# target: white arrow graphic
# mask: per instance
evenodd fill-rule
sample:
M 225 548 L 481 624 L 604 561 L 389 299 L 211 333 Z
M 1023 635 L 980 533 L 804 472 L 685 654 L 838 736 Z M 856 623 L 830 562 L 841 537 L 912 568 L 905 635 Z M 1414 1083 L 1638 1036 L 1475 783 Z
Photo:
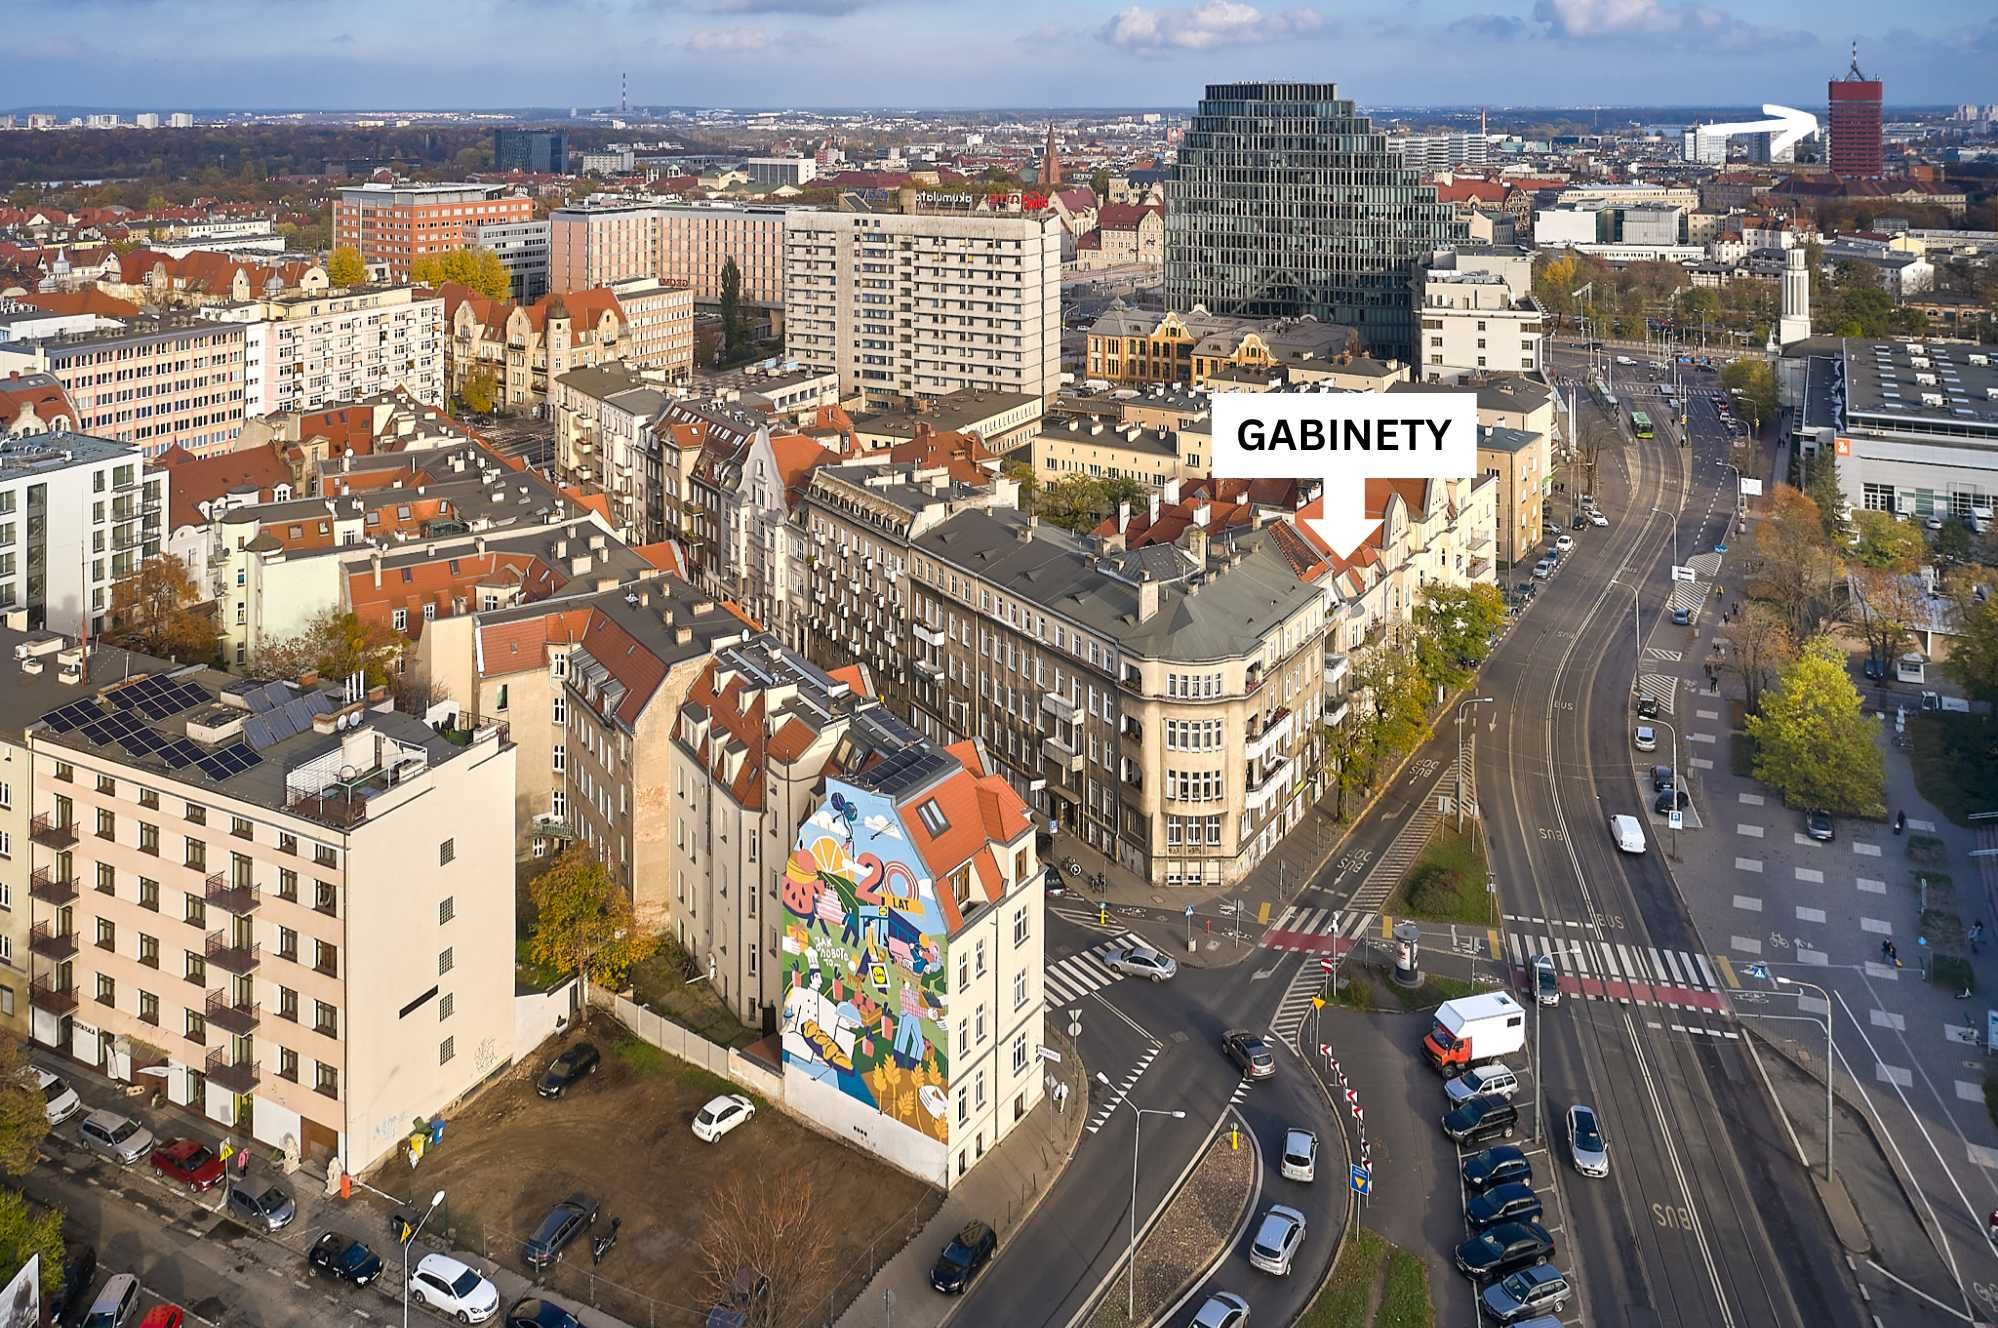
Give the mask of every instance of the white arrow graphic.
M 1773 104 L 1763 104 L 1763 113 L 1771 118 L 1758 121 L 1715 124 L 1698 127 L 1698 134 L 1709 137 L 1731 136 L 1765 133 L 1771 134 L 1771 156 L 1806 138 L 1815 135 L 1820 127 L 1813 113 Z
M 1346 561 L 1368 540 L 1382 523 L 1382 518 L 1368 518 L 1365 508 L 1365 485 L 1363 481 L 1338 483 L 1328 486 L 1323 496 L 1298 511 L 1295 523 L 1308 530 L 1341 561 Z

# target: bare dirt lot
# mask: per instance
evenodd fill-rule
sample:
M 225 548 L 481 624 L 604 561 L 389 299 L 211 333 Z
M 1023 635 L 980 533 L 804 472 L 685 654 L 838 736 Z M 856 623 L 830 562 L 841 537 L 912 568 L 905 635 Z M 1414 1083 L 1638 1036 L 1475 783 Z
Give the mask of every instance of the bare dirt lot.
M 405 1198 L 444 1189 L 448 1200 L 431 1223 L 456 1247 L 525 1273 L 520 1244 L 554 1204 L 578 1193 L 600 1203 L 599 1233 L 621 1218 L 617 1245 L 593 1271 L 588 1236 L 579 1237 L 543 1280 L 551 1290 L 640 1324 L 696 1323 L 713 1300 L 704 1284 L 697 1245 L 708 1195 L 717 1182 L 744 1172 L 765 1186 L 794 1191 L 809 1181 L 831 1269 L 783 1298 L 796 1306 L 850 1298 L 864 1283 L 861 1271 L 895 1252 L 871 1249 L 886 1226 L 907 1232 L 935 1205 L 934 1192 L 919 1182 L 807 1128 L 760 1100 L 755 1117 L 712 1145 L 694 1138 L 689 1123 L 708 1099 L 740 1088 L 667 1055 L 599 1016 L 584 1034 L 549 1043 L 449 1121 L 444 1141 L 413 1172 L 400 1159 L 385 1165 L 370 1183 Z M 604 1053 L 598 1070 L 555 1101 L 537 1097 L 533 1083 L 559 1049 L 585 1037 Z

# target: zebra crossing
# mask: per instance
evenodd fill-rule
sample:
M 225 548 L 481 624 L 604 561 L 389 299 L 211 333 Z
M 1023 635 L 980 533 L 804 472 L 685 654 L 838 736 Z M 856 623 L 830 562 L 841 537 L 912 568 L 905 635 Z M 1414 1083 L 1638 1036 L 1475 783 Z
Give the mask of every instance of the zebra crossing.
M 1677 663 L 1683 661 L 1685 653 L 1681 650 L 1657 646 L 1647 645 L 1644 651 L 1646 658 L 1656 661 Z
M 1312 1009 L 1312 1001 L 1324 984 L 1324 975 L 1317 965 L 1306 963 L 1292 978 L 1272 1018 L 1269 1030 L 1277 1040 L 1300 1052 L 1298 1037 Z
M 1109 1089 L 1105 1098 L 1093 1114 L 1085 1128 L 1090 1135 L 1098 1132 L 1128 1096 L 1131 1090 L 1162 1051 L 1163 1044 L 1154 1043 L 1147 1048 L 1115 1087 Z
M 1293 952 L 1346 952 L 1365 931 L 1376 915 L 1372 910 L 1355 908 L 1318 908 L 1290 905 L 1261 937 L 1261 947 L 1269 950 Z
M 1668 715 L 1676 715 L 1676 694 L 1680 680 L 1676 675 L 1654 672 L 1639 672 L 1639 694 L 1657 701 L 1662 712 Z
M 1078 1000 L 1125 976 L 1109 967 L 1105 961 L 1110 954 L 1128 947 L 1143 944 L 1142 938 L 1132 932 L 1126 931 L 1114 939 L 1096 945 L 1046 966 L 1043 975 L 1049 1004 L 1060 1004 Z
M 1564 995 L 1698 1014 L 1729 1015 L 1732 1010 L 1724 993 L 1727 988 L 1705 954 L 1555 934 L 1509 930 L 1505 934 L 1507 954 L 1522 984 L 1528 977 L 1537 956 L 1551 957 Z M 1674 1031 L 1690 1031 L 1728 1040 L 1739 1039 L 1736 1031 L 1698 1025 L 1674 1026 Z
M 1409 817 L 1383 854 L 1371 866 L 1366 876 L 1350 898 L 1348 911 L 1362 915 L 1380 910 L 1430 841 L 1438 818 L 1434 797 L 1425 796 Z M 1475 797 L 1468 780 L 1465 785 L 1467 797 Z

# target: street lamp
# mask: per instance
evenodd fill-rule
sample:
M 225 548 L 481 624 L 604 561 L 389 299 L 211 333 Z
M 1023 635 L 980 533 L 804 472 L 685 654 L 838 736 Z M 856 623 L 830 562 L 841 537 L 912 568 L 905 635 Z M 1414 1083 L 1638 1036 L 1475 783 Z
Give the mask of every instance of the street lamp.
M 1675 861 L 1679 860 L 1678 849 L 1678 828 L 1672 818 L 1683 821 L 1683 814 L 1677 807 L 1679 792 L 1684 787 L 1685 777 L 1680 765 L 1676 726 L 1670 722 L 1655 718 L 1651 722 L 1656 726 L 1666 728 L 1671 735 L 1670 757 L 1673 776 L 1673 790 L 1667 814 L 1672 836 L 1672 846 L 1668 855 Z
M 1540 1063 L 1540 1003 L 1536 963 L 1530 959 L 1527 974 L 1528 987 L 1534 1002 L 1534 1020 L 1532 1058 L 1530 1074 L 1533 1084 L 1533 1102 L 1534 1130 L 1532 1142 L 1536 1145 L 1540 1143 L 1544 1113 L 1544 1095 L 1541 1088 Z M 1545 952 L 1550 961 L 1556 952 L 1571 957 L 1582 953 L 1582 947 L 1575 945 L 1564 949 Z
M 1639 610 L 1639 594 L 1637 586 L 1633 583 L 1628 583 L 1613 578 L 1611 584 L 1621 585 L 1631 591 L 1633 609 L 1634 651 L 1632 693 L 1634 697 L 1641 696 L 1641 681 L 1640 674 L 1643 657 L 1644 643 Z
M 1493 697 L 1467 698 L 1456 707 L 1455 721 L 1457 729 L 1456 785 L 1457 789 L 1456 829 L 1461 834 L 1463 823 L 1463 806 L 1465 789 L 1463 751 L 1465 707 L 1482 703 L 1493 703 Z M 1473 743 L 1476 738 L 1473 731 Z
M 1672 562 L 1673 567 L 1678 566 L 1680 561 L 1678 553 L 1678 513 L 1654 505 L 1650 510 L 1654 513 L 1667 516 L 1670 523 L 1673 553 Z
M 1129 1240 L 1127 1256 L 1127 1319 L 1135 1322 L 1135 1226 L 1138 1174 L 1139 1146 L 1143 1117 L 1151 1113 L 1176 1119 L 1184 1119 L 1186 1114 L 1183 1110 L 1147 1109 L 1133 1106 L 1134 1113 L 1133 1158 L 1129 1226 Z M 1107 1075 L 1099 1071 L 1096 1078 L 1108 1087 L 1112 1083 Z
M 1770 973 L 1766 965 L 1760 965 L 1761 974 L 1769 976 L 1779 985 L 1806 988 L 1816 992 L 1824 1004 L 1827 1039 L 1826 1090 L 1826 1140 L 1825 1169 L 1827 1182 L 1831 1180 L 1833 1159 L 1835 1050 L 1833 1040 L 1833 1018 L 1830 996 L 1823 987 L 1807 981 Z
M 408 1328 L 409 1318 L 409 1274 L 408 1269 L 409 1249 L 427 1221 L 445 1199 L 445 1191 L 439 1190 L 433 1194 L 429 1207 L 402 1243 L 403 1263 L 402 1292 L 402 1308 L 403 1328 Z

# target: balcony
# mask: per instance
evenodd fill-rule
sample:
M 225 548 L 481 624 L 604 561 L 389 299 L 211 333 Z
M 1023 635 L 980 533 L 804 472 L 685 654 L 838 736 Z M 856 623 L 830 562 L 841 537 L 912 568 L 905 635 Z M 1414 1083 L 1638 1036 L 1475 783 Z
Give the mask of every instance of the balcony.
M 78 897 L 78 886 L 73 874 L 55 875 L 52 869 L 42 868 L 30 872 L 30 894 L 33 899 L 46 903 L 58 905 L 74 902 Z
M 73 819 L 57 820 L 49 813 L 32 817 L 30 828 L 30 838 L 34 843 L 53 849 L 64 849 L 74 847 L 78 841 L 77 827 Z
M 1065 696 L 1050 692 L 1043 695 L 1042 702 L 1042 709 L 1062 720 L 1072 723 L 1080 716 L 1080 709 Z
M 917 639 L 933 647 L 942 647 L 946 639 L 945 633 L 939 629 L 932 628 L 918 621 L 912 627 L 913 632 Z
M 52 930 L 52 923 L 44 922 L 35 925 L 31 930 L 29 938 L 29 948 L 36 955 L 58 961 L 75 957 L 78 952 L 78 940 L 74 929 Z
M 1327 653 L 1324 658 L 1323 675 L 1323 685 L 1327 692 L 1341 692 L 1345 690 L 1345 681 L 1350 671 L 1350 657 L 1343 653 Z
M 1258 813 L 1268 806 L 1286 785 L 1293 763 L 1289 758 L 1285 757 L 1267 765 L 1259 779 L 1252 779 L 1248 786 L 1244 800 L 1244 809 L 1252 814 Z
M 70 983 L 57 985 L 41 980 L 36 980 L 31 983 L 29 996 L 31 1007 L 57 1016 L 73 1013 L 78 1007 L 77 989 Z
M 913 666 L 919 673 L 932 680 L 941 680 L 944 676 L 944 670 L 941 664 L 927 659 L 918 658 L 913 661 Z
M 1043 748 L 1045 756 L 1070 772 L 1079 773 L 1083 765 L 1083 754 L 1078 750 L 1074 750 L 1053 736 L 1044 739 Z
M 260 963 L 260 945 L 252 944 L 247 946 L 232 944 L 222 931 L 208 933 L 206 940 L 205 955 L 208 963 L 226 972 L 237 975 L 246 975 L 255 971 Z
M 253 1060 L 235 1061 L 227 1048 L 216 1048 L 206 1058 L 204 1071 L 207 1081 L 234 1093 L 243 1094 L 254 1092 L 259 1082 L 260 1072 Z
M 232 884 L 228 873 L 218 872 L 206 877 L 205 898 L 208 904 L 234 915 L 247 915 L 255 911 L 260 901 L 260 890 L 254 883 Z
M 210 991 L 206 997 L 205 1015 L 206 1023 L 234 1034 L 247 1035 L 255 1031 L 260 1021 L 260 1007 L 257 1003 L 233 1004 L 222 991 Z
M 1245 750 L 1245 760 L 1258 762 L 1288 740 L 1294 729 L 1293 712 L 1287 707 L 1279 709 L 1252 734 Z

